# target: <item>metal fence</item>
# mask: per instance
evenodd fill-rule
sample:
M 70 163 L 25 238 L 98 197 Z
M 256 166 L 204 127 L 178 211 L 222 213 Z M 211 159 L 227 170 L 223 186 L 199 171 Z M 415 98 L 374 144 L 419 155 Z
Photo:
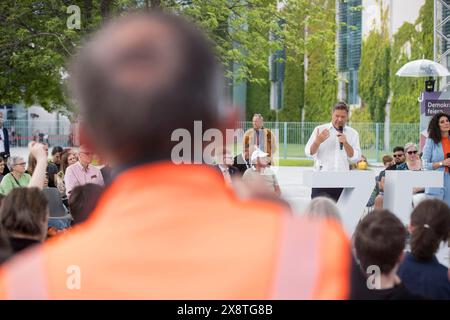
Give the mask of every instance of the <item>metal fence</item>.
M 78 125 L 63 120 L 57 121 L 31 120 L 8 120 L 3 124 L 9 131 L 11 147 L 26 147 L 28 142 L 32 140 L 49 143 L 50 147 L 58 145 L 64 147 L 78 146 Z M 419 123 L 393 123 L 387 128 L 384 123 L 352 123 L 349 125 L 359 132 L 361 148 L 363 153 L 370 161 L 380 161 L 382 156 L 387 153 L 391 153 L 391 149 L 395 146 L 399 145 L 403 146 L 408 142 L 413 142 L 418 143 L 419 139 Z M 273 130 L 278 138 L 279 150 L 279 156 L 284 159 L 293 158 L 305 158 L 304 147 L 313 131 L 316 126 L 323 123 L 309 122 L 264 122 L 265 127 Z M 252 127 L 252 122 L 238 122 L 236 127 L 244 131 Z M 241 145 L 237 145 L 235 152 L 241 152 Z M 385 135 L 390 138 L 385 140 Z
M 384 123 L 351 123 L 350 126 L 358 131 L 360 138 L 360 143 L 363 155 L 372 161 L 381 161 L 382 156 L 387 153 L 391 153 L 394 146 L 403 146 L 409 142 L 418 143 L 420 134 L 419 123 L 391 123 L 388 128 Z M 274 131 L 278 137 L 279 149 L 279 156 L 284 159 L 293 158 L 305 158 L 304 148 L 315 127 L 324 123 L 308 122 L 264 122 L 264 126 Z M 237 127 L 245 130 L 252 128 L 252 122 L 239 122 Z
M 4 126 L 8 130 L 10 143 L 11 147 L 26 147 L 29 141 L 34 141 L 45 142 L 52 146 L 58 145 L 64 147 L 78 146 L 78 134 L 77 125 L 73 124 L 66 120 L 54 121 L 37 120 L 33 119 L 34 120 L 9 120 L 5 121 Z

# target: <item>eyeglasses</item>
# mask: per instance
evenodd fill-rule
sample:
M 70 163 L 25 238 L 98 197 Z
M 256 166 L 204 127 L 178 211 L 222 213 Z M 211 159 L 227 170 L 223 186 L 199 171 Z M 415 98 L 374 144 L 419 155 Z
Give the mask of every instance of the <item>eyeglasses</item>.
M 15 164 L 15 166 L 18 165 L 26 165 L 26 163 L 24 161 L 23 163 L 19 163 Z
M 394 154 L 393 156 L 396 158 L 402 157 L 405 155 L 403 154 Z
M 93 153 L 91 152 L 85 152 L 81 151 L 78 153 L 83 154 L 84 154 L 88 156 L 93 155 Z
M 414 151 L 409 151 L 407 152 L 409 155 L 416 154 L 419 152 L 416 150 Z

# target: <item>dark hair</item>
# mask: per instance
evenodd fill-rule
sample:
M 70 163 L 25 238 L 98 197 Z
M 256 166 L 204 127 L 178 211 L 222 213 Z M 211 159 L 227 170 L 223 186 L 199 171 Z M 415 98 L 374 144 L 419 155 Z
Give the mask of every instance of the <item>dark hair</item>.
M 450 235 L 450 208 L 442 201 L 435 199 L 429 199 L 421 202 L 413 211 L 411 215 L 411 225 L 412 229 L 411 240 L 411 251 L 414 257 L 420 260 L 430 260 L 434 255 L 438 249 L 441 242 L 447 240 Z
M 65 173 L 66 170 L 69 165 L 68 162 L 68 157 L 69 159 L 70 155 L 74 155 L 75 157 L 75 154 L 69 150 L 67 150 L 63 152 L 61 156 L 60 168 L 59 168 L 61 172 Z
M 61 153 L 63 152 L 63 148 L 60 146 L 56 146 L 52 148 L 52 156 L 56 154 L 57 153 Z
M 433 140 L 433 142 L 437 144 L 441 141 L 441 131 L 439 127 L 439 121 L 441 117 L 446 117 L 450 122 L 450 117 L 447 113 L 440 112 L 433 116 L 429 123 L 428 128 L 428 137 Z
M 406 229 L 400 220 L 388 210 L 375 210 L 374 212 L 366 216 L 359 224 L 355 232 L 354 239 L 356 254 L 363 270 L 367 270 L 368 267 L 374 265 L 378 266 L 383 274 L 389 274 L 398 262 L 401 255 L 405 247 L 406 236 L 407 234 Z
M 72 191 L 68 201 L 69 205 L 70 212 L 73 218 L 73 225 L 80 223 L 88 219 L 88 218 L 94 209 L 104 189 L 101 185 L 94 184 L 89 183 L 89 184 L 82 185 L 75 187 Z
M 332 112 L 336 111 L 337 110 L 345 110 L 348 114 L 349 112 L 349 108 L 347 104 L 345 102 L 341 101 L 339 102 L 333 106 Z
M 29 236 L 40 236 L 45 237 L 47 227 L 46 222 L 48 218 L 48 202 L 42 191 L 37 188 L 15 188 L 7 195 L 3 201 L 0 213 L 0 222 L 6 233 L 10 234 L 18 233 Z
M 37 162 L 36 158 L 31 154 L 29 154 L 27 167 L 27 171 L 29 175 L 33 175 L 33 173 L 36 167 L 37 163 Z
M 96 148 L 117 155 L 123 162 L 132 161 L 138 158 L 149 158 L 170 159 L 172 149 L 178 142 L 170 140 L 174 130 L 181 128 L 193 133 L 195 120 L 202 120 L 202 129 L 218 128 L 222 108 L 221 99 L 224 89 L 222 75 L 211 45 L 202 32 L 181 16 L 160 11 L 151 11 L 129 14 L 107 24 L 84 46 L 71 68 L 71 80 L 73 92 L 80 106 L 81 118 L 87 133 Z M 131 42 L 126 48 L 112 52 L 108 60 L 103 56 L 110 53 L 108 45 L 114 41 L 120 41 L 117 30 L 123 30 L 130 26 L 140 24 L 141 41 Z M 118 80 L 124 71 L 129 71 L 129 81 L 136 81 L 140 86 L 123 84 Z M 149 31 L 159 26 L 163 32 L 159 37 L 153 36 Z M 162 45 L 162 39 L 173 47 L 169 53 Z M 136 72 L 136 65 L 140 65 L 141 75 Z M 164 59 L 171 56 L 175 57 L 169 62 Z M 126 105 L 126 117 L 123 116 Z M 113 124 L 116 130 L 110 129 Z M 180 115 L 173 118 L 173 114 Z
M 405 152 L 404 147 L 402 146 L 396 146 L 395 148 L 394 146 L 393 153 L 400 151 Z
M 13 254 L 11 247 L 6 234 L 1 226 L 0 227 L 0 265 L 5 262 L 8 258 L 10 258 Z
M 393 161 L 393 157 L 389 155 L 384 155 L 382 158 L 382 160 L 383 164 L 387 163 L 388 161 L 389 163 Z

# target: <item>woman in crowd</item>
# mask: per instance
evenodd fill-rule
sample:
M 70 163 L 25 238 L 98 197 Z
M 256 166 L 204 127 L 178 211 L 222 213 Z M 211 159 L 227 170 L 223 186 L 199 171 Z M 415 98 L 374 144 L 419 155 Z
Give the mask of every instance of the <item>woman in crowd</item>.
M 387 168 L 386 170 L 392 169 L 393 170 L 406 170 L 417 171 L 422 170 L 422 161 L 419 155 L 418 148 L 415 143 L 410 142 L 405 145 L 404 150 L 406 158 L 405 162 L 392 167 Z M 414 207 L 426 198 L 424 188 L 413 188 L 413 202 L 412 206 Z M 383 208 L 384 196 L 381 192 L 375 199 L 375 209 L 379 209 Z M 379 186 L 380 190 L 384 190 L 385 176 L 383 175 L 379 182 Z
M 419 155 L 418 146 L 413 143 L 407 143 L 405 146 L 405 152 L 406 160 L 403 166 L 405 166 L 404 170 L 418 171 L 423 169 L 422 161 Z M 415 207 L 422 201 L 426 198 L 425 192 L 425 188 L 413 188 L 413 207 Z
M 42 191 L 37 188 L 15 188 L 9 193 L 3 201 L 0 213 L 0 223 L 9 240 L 12 251 L 16 253 L 35 244 L 42 242 L 46 239 L 49 212 L 48 211 L 48 202 Z
M 40 189 L 44 187 L 46 177 L 47 157 L 44 145 L 36 142 L 30 142 L 28 146 L 30 154 L 34 156 L 37 160 L 32 177 L 24 171 L 26 163 L 22 157 L 14 156 L 9 157 L 7 161 L 7 165 L 11 172 L 4 176 L 0 184 L 0 193 L 6 195 L 15 188 L 28 187 L 36 187 Z
M 397 170 L 408 170 L 415 171 L 422 170 L 422 162 L 420 156 L 419 158 L 419 153 L 418 148 L 416 144 L 410 142 L 405 145 L 405 152 L 406 160 L 403 166 L 399 166 Z
M 450 208 L 443 202 L 436 199 L 422 201 L 414 210 L 411 215 L 410 229 L 411 235 L 410 247 L 411 251 L 407 253 L 399 268 L 398 273 L 404 284 L 411 292 L 434 299 L 450 299 L 450 276 L 448 268 L 439 263 L 435 255 L 437 252 L 441 243 L 448 241 L 450 234 Z
M 61 156 L 60 169 L 56 176 L 56 187 L 57 187 L 64 204 L 68 207 L 68 204 L 66 192 L 64 180 L 65 173 L 67 168 L 68 167 L 73 164 L 75 164 L 78 160 L 75 153 L 70 149 L 64 151 Z
M 16 188 L 25 187 L 29 184 L 31 179 L 31 175 L 25 172 L 26 163 L 22 157 L 16 156 L 12 156 L 7 159 L 7 165 L 10 171 L 6 176 L 4 176 L 0 184 L 0 188 L 2 193 L 6 195 L 13 189 Z
M 426 188 L 426 194 L 433 197 L 440 199 L 450 205 L 450 176 L 449 172 L 450 160 L 450 141 L 449 137 L 450 127 L 450 117 L 444 113 L 437 113 L 430 121 L 428 127 L 428 137 L 426 140 L 422 157 L 424 164 L 424 168 L 427 170 L 434 170 L 444 172 L 444 188 Z

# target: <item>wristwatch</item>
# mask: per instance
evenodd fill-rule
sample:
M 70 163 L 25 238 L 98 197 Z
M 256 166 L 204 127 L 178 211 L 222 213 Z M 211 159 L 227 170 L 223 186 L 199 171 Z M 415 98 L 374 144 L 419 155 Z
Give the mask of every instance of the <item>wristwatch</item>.
M 443 162 L 441 160 L 439 163 L 440 168 L 441 167 L 443 166 Z

